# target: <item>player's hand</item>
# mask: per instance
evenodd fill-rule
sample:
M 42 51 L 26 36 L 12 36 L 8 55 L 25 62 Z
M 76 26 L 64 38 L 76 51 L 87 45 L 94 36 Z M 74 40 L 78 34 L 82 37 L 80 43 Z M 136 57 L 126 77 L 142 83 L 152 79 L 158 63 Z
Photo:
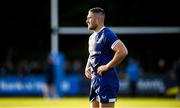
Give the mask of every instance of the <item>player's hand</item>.
M 90 69 L 91 68 L 89 68 L 85 70 L 85 76 L 89 79 L 93 78 L 92 77 L 92 73 Z
M 102 65 L 98 67 L 97 72 L 101 77 L 102 75 L 102 73 L 108 70 L 108 67 L 106 65 Z

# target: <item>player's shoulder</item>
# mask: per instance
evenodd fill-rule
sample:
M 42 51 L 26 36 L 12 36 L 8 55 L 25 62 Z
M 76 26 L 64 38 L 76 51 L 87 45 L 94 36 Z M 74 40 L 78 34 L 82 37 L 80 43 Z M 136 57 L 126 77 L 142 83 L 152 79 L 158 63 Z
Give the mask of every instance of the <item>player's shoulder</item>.
M 112 30 L 110 28 L 106 27 L 103 28 L 105 29 L 101 30 L 105 33 L 112 33 Z
M 102 30 L 102 31 L 105 36 L 116 36 L 116 35 L 110 28 L 106 27 Z

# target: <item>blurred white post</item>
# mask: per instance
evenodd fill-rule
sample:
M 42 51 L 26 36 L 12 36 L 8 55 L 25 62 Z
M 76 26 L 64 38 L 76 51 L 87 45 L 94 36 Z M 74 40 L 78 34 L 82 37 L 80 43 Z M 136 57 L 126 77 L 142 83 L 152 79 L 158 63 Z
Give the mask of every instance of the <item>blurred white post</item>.
M 51 53 L 55 52 L 56 54 L 58 51 L 58 0 L 51 0 L 51 31 L 52 29 L 51 34 Z

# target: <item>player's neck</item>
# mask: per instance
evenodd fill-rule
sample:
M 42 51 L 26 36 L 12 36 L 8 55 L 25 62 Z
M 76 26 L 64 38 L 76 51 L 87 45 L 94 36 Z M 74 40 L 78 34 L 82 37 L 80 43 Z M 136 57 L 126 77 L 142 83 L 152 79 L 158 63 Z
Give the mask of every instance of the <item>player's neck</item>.
M 98 33 L 99 32 L 104 28 L 104 25 L 100 25 L 102 26 L 97 27 L 95 31 L 96 32 Z

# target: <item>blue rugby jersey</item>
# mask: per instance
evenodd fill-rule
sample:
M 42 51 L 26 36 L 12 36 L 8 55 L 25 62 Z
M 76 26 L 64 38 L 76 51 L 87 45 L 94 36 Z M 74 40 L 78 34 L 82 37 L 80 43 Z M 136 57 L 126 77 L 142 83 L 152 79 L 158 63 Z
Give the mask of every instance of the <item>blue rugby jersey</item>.
M 95 32 L 89 37 L 89 62 L 90 62 L 93 69 L 92 70 L 95 75 L 97 75 L 97 70 L 98 66 L 107 64 L 113 57 L 115 53 L 112 49 L 120 40 L 118 38 L 109 28 L 104 27 L 98 32 L 99 33 Z M 113 74 L 113 76 L 117 74 L 116 73 L 114 69 L 111 69 L 107 71 L 112 71 L 108 74 Z

